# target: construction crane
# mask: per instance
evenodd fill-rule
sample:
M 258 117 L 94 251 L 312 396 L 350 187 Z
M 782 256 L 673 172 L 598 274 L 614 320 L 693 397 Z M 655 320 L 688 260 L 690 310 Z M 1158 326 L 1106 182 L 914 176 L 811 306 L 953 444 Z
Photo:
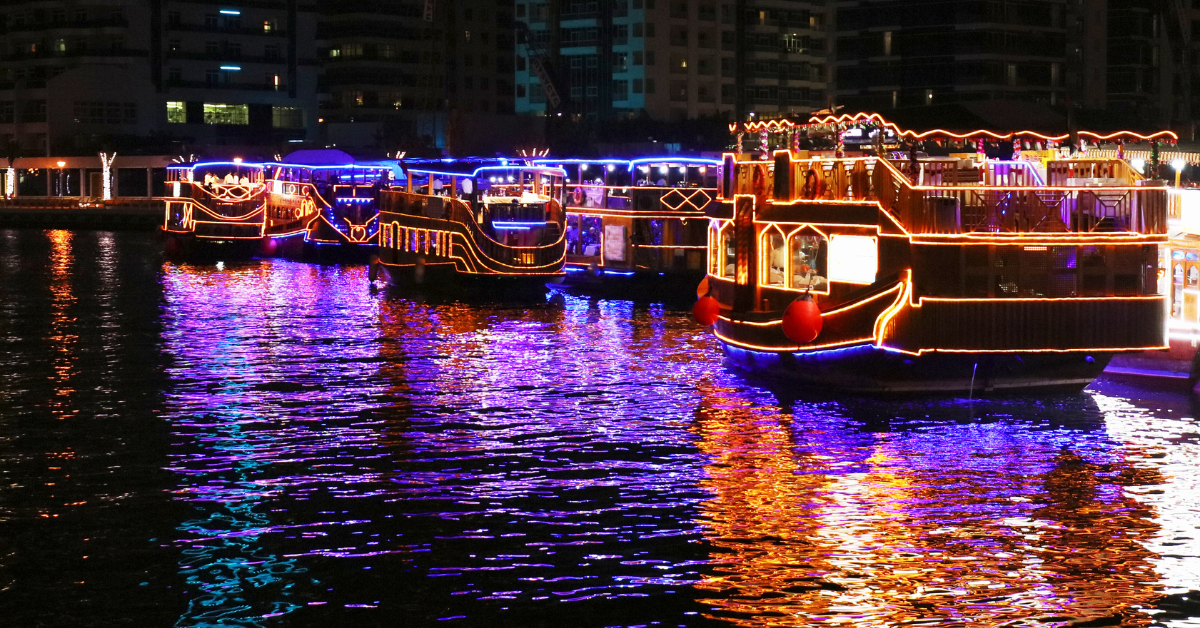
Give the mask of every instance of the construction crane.
M 533 37 L 527 24 L 521 21 L 516 21 L 515 26 L 518 34 L 525 44 L 528 54 L 528 60 L 530 71 L 539 79 L 550 110 L 555 110 L 559 108 L 561 101 L 547 66 L 548 56 L 546 52 Z

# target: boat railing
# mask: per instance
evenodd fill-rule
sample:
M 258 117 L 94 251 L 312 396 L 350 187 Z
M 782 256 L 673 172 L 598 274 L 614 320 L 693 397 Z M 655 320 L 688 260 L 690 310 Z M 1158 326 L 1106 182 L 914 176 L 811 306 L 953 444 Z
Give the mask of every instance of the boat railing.
M 547 267 L 561 262 L 565 249 L 565 233 L 560 223 L 562 211 L 556 200 L 548 200 L 546 211 L 549 217 L 538 245 L 521 247 L 507 245 L 496 241 L 485 232 L 478 222 L 479 218 L 469 205 L 461 200 L 449 197 L 424 195 L 389 189 L 381 194 L 380 203 L 381 211 L 446 220 L 459 224 L 476 249 L 488 258 L 506 265 L 516 267 Z
M 916 234 L 1005 233 L 1062 233 L 1129 232 L 1147 234 L 1165 234 L 1168 202 L 1165 187 L 1123 184 L 1108 177 L 1086 176 L 1122 172 L 1119 164 L 1068 162 L 1069 166 L 1052 166 L 1049 173 L 1074 185 L 1039 185 L 1032 167 L 1003 168 L 1016 162 L 1000 162 L 989 168 L 979 168 L 973 175 L 950 160 L 923 162 L 894 162 L 873 157 L 823 160 L 794 160 L 784 153 L 777 154 L 774 162 L 738 162 L 732 184 L 734 194 L 772 195 L 776 202 L 788 203 L 800 200 L 876 202 L 896 218 L 908 232 Z M 917 173 L 916 181 L 904 171 Z
M 599 209 L 646 212 L 701 212 L 717 198 L 713 188 L 670 186 L 607 186 L 599 184 L 576 184 L 569 187 L 569 204 L 572 208 Z

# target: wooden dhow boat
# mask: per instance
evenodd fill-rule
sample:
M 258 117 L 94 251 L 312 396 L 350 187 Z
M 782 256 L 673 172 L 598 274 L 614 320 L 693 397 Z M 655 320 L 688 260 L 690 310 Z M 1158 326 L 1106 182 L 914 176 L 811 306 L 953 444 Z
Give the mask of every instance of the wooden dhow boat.
M 540 165 L 561 167 L 567 174 L 565 201 L 567 220 L 567 249 L 564 286 L 599 295 L 625 299 L 653 301 L 691 299 L 695 284 L 704 276 L 707 229 L 706 207 L 716 199 L 716 182 L 720 160 L 696 157 L 666 156 L 632 159 L 542 159 L 534 162 Z
M 708 270 L 695 311 L 701 322 L 711 322 L 731 364 L 757 375 L 831 389 L 871 392 L 979 392 L 1026 389 L 1079 390 L 1093 380 L 1114 354 L 1166 347 L 1165 299 L 1158 282 L 1159 246 L 1167 241 L 1167 189 L 1138 179 L 1123 160 L 1059 160 L 1047 135 L 982 131 L 946 135 L 946 141 L 963 145 L 962 152 L 935 158 L 889 151 L 887 146 L 847 153 L 841 140 L 851 130 L 878 138 L 919 136 L 871 114 L 810 119 L 805 123 L 773 121 L 734 125 L 734 133 L 762 133 L 764 148 L 770 148 L 768 133 L 775 133 L 777 150 L 724 155 L 719 202 L 710 207 Z M 994 143 L 1032 140 L 1044 145 L 1015 159 L 987 158 L 980 137 Z M 826 136 L 827 151 L 795 150 L 799 135 Z
M 565 215 L 562 202 L 566 174 L 562 169 L 500 160 L 461 160 L 437 165 L 437 169 L 423 166 L 407 168 L 405 186 L 382 191 L 380 202 L 378 259 L 372 262 L 372 277 L 381 272 L 392 285 L 421 285 L 428 289 L 481 289 L 514 295 L 545 292 L 547 282 L 561 281 L 566 250 Z

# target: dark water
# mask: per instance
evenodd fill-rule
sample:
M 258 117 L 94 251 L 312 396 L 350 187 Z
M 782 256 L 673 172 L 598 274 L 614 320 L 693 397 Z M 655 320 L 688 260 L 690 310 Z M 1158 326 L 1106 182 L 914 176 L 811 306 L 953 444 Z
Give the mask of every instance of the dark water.
M 0 625 L 5 626 L 894 626 L 1200 626 L 1200 428 L 1190 399 L 1101 381 L 1082 395 L 978 400 L 784 399 L 724 369 L 714 341 L 680 312 L 561 296 L 531 308 L 427 304 L 368 289 L 364 268 L 268 262 L 222 268 L 165 265 L 150 235 L 121 233 L 0 231 Z

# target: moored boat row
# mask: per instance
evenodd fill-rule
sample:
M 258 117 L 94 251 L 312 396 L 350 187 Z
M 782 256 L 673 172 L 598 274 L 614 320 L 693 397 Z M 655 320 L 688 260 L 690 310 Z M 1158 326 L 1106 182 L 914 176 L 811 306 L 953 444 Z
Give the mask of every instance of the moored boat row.
M 549 285 L 636 300 L 698 295 L 697 318 L 711 325 L 731 364 L 754 374 L 804 385 L 873 392 L 980 392 L 1025 389 L 1080 389 L 1102 372 L 1112 356 L 1166 348 L 1168 295 L 1160 275 L 1159 247 L 1168 243 L 1168 190 L 1162 182 L 1148 181 L 1121 159 L 1084 159 L 1055 151 L 1049 137 L 1028 131 L 912 132 L 873 115 L 803 120 L 779 120 L 731 126 L 736 135 L 762 134 L 761 150 L 752 155 L 737 151 L 716 159 L 672 156 L 640 159 L 479 159 L 367 162 L 319 151 L 267 163 L 207 162 L 174 167 L 163 232 L 193 245 L 228 242 L 259 255 L 311 258 L 325 246 L 347 258 L 372 256 L 371 278 L 426 289 L 540 294 Z M 896 141 L 941 132 L 966 146 L 979 137 L 1015 144 L 1015 155 L 989 159 L 983 150 L 935 156 L 897 150 Z

